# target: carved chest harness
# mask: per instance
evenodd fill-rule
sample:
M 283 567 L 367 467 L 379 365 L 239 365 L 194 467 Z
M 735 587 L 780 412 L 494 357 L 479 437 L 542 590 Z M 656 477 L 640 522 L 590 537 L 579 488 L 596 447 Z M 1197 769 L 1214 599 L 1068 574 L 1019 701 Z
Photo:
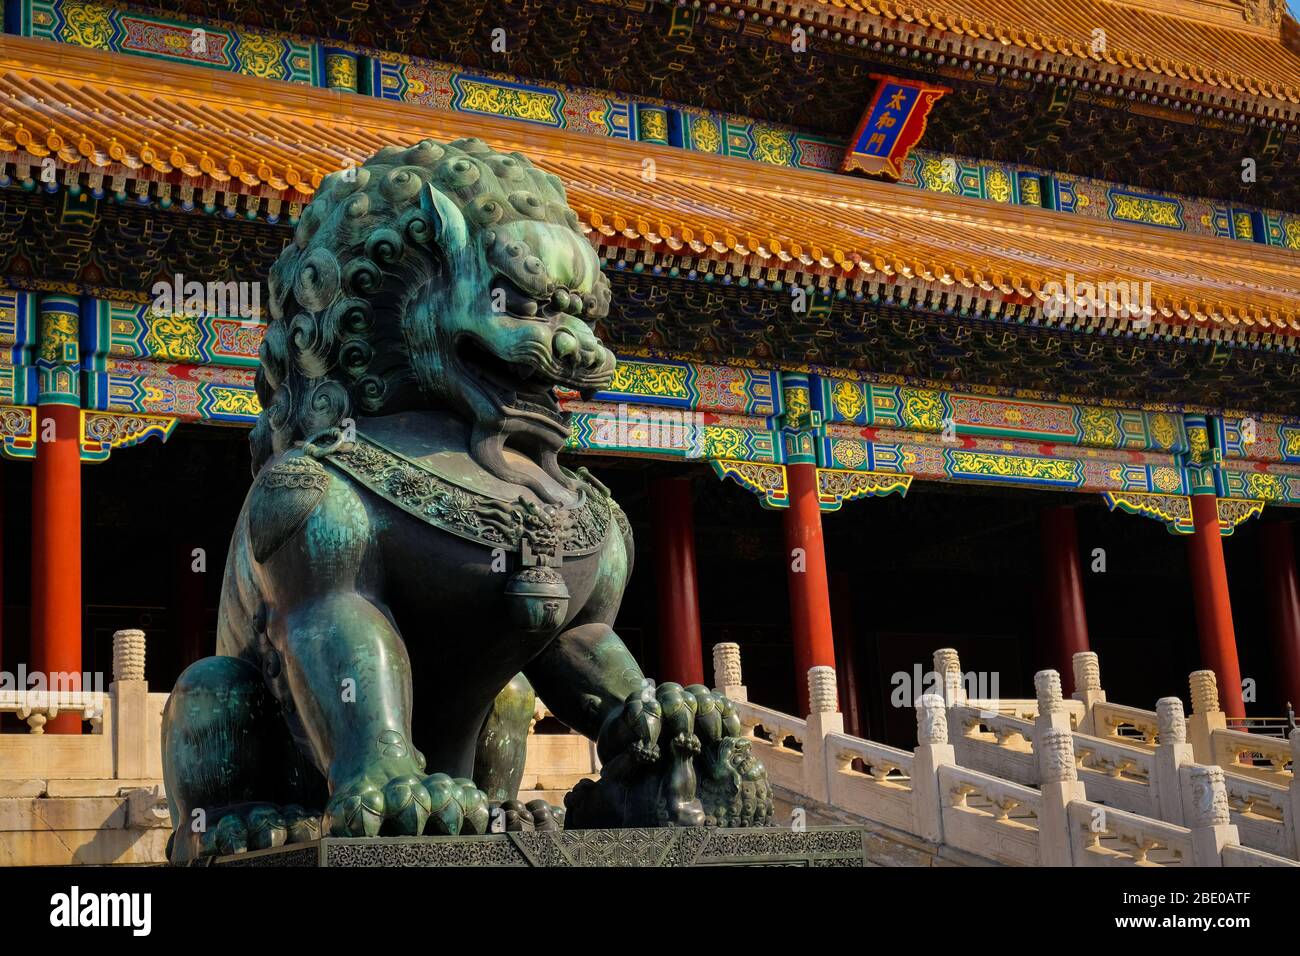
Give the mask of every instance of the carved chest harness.
M 556 566 L 561 559 L 593 553 L 602 546 L 617 507 L 606 490 L 582 470 L 578 474 L 584 492 L 582 500 L 574 509 L 540 506 L 520 498 L 514 502 L 504 502 L 456 484 L 375 441 L 358 435 L 356 442 L 341 445 L 324 456 L 324 460 L 387 501 L 428 524 L 491 549 L 548 556 Z
M 509 503 L 462 486 L 374 440 L 358 435 L 355 442 L 344 442 L 338 431 L 333 429 L 302 445 L 303 454 L 284 459 L 264 471 L 258 480 L 271 495 L 253 499 L 264 502 L 251 533 L 255 559 L 263 561 L 306 517 L 329 486 L 325 463 L 422 522 L 487 549 L 517 554 L 516 570 L 504 579 L 504 599 L 511 620 L 521 631 L 537 635 L 552 634 L 568 620 L 570 594 L 560 570 L 564 559 L 596 553 L 603 545 L 613 522 L 627 541 L 631 535 L 627 520 L 605 487 L 580 468 L 577 473 L 583 495 L 578 505 L 570 509 L 542 506 L 521 498 Z M 286 494 L 298 497 L 296 506 L 282 498 Z M 496 554 L 490 558 L 496 571 Z

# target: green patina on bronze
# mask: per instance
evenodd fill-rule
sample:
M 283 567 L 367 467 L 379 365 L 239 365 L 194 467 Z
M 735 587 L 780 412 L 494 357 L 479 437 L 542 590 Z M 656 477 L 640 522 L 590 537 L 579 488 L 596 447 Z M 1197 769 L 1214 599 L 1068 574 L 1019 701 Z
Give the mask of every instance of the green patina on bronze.
M 589 396 L 610 382 L 616 362 L 591 329 L 607 313 L 611 293 L 557 178 L 475 140 L 384 148 L 362 166 L 327 176 L 269 277 L 270 314 L 256 387 L 264 410 L 251 436 L 255 479 L 233 535 L 223 586 L 216 657 L 198 661 L 179 678 L 163 717 L 164 772 L 175 830 L 169 854 L 175 862 L 317 838 L 484 833 L 496 813 L 509 830 L 766 824 L 773 813 L 766 772 L 749 751 L 731 702 L 704 687 L 650 683 L 612 627 L 632 565 L 632 537 L 626 518 L 598 480 L 557 462 L 569 428 L 555 396 L 557 386 Z M 596 741 L 603 773 L 566 797 L 566 811 L 517 799 L 536 693 L 566 725 Z

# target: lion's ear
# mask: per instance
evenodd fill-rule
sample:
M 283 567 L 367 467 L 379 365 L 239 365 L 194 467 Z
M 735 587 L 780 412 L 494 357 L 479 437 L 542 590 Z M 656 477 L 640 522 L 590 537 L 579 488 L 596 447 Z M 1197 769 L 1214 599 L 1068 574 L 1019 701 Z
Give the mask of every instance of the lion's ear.
M 427 184 L 421 196 L 421 207 L 430 214 L 433 224 L 433 238 L 448 256 L 458 254 L 468 243 L 468 232 L 466 222 L 458 206 L 441 191 L 431 184 Z

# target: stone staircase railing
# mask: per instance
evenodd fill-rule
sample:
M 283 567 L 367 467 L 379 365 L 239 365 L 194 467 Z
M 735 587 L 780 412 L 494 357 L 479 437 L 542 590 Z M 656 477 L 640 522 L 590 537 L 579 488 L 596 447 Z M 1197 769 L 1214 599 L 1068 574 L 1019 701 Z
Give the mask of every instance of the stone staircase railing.
M 1222 770 L 1231 823 L 1237 827 L 1243 846 L 1298 860 L 1297 823 L 1300 817 L 1300 786 L 1285 765 L 1300 751 L 1300 733 L 1293 731 L 1289 745 L 1270 737 L 1225 730 L 1212 671 L 1197 671 L 1191 677 L 1192 698 L 1197 712 L 1185 719 L 1180 698 L 1161 698 L 1155 712 L 1120 708 L 1093 697 L 1079 726 L 1107 730 L 1107 736 L 1095 736 L 1073 727 L 1074 721 L 1067 719 L 1058 676 L 1053 670 L 1036 674 L 1037 722 L 987 713 L 961 699 L 959 690 L 948 697 L 950 727 L 959 763 L 1033 787 L 1040 782 L 1040 766 L 1034 747 L 1036 727 L 1051 725 L 1071 733 L 1078 775 L 1092 797 L 1109 807 L 1180 825 L 1189 817 L 1186 767 L 1215 766 Z M 1242 762 L 1243 754 L 1265 763 L 1261 766 Z M 1126 735 L 1115 732 L 1122 725 L 1133 729 Z M 1087 687 L 1081 682 L 1076 659 L 1076 686 Z M 936 667 L 949 662 L 936 653 Z M 1041 714 L 1055 714 L 1049 721 Z
M 79 712 L 82 720 L 90 723 L 93 732 L 97 732 L 102 721 L 106 697 L 105 693 L 98 691 L 54 691 L 29 689 L 25 690 L 0 690 L 0 713 L 13 713 L 28 724 L 30 734 L 43 735 L 45 723 L 62 713 Z
M 1220 708 L 1216 674 L 1209 670 L 1192 672 L 1188 680 L 1193 712 L 1186 720 L 1186 736 L 1197 762 L 1217 765 L 1234 774 L 1252 777 L 1285 786 L 1293 776 L 1286 768 L 1294 759 L 1293 730 L 1284 738 L 1229 729 L 1226 716 Z M 1087 715 L 1079 730 L 1105 738 L 1119 740 L 1129 745 L 1155 749 L 1159 735 L 1159 718 L 1156 712 L 1109 703 L 1101 692 L 1100 700 L 1087 703 Z M 1079 658 L 1086 655 L 1075 655 L 1076 686 L 1079 686 Z
M 796 802 L 803 799 L 1004 865 L 1105 866 L 1296 866 L 1292 803 L 1283 803 L 1276 819 L 1230 806 L 1230 798 L 1274 807 L 1280 784 L 1241 776 L 1194 762 L 1180 700 L 1163 699 L 1155 721 L 1154 746 L 1136 746 L 1126 738 L 1097 738 L 1078 729 L 1093 726 L 1105 695 L 1081 680 L 1076 701 L 1062 699 L 1059 675 L 1049 671 L 1036 675 L 1036 701 L 969 700 L 965 697 L 955 652 L 945 649 L 934 656 L 944 693 L 923 695 L 916 703 L 918 745 L 910 752 L 846 735 L 837 709 L 834 668 L 816 666 L 808 672 L 811 714 L 803 720 L 748 702 L 736 644 L 721 644 L 714 647 L 715 687 L 736 701 L 740 720 L 753 749 L 766 763 L 772 783 Z M 1130 715 L 1146 724 L 1144 712 Z
M 741 724 L 778 790 L 794 801 L 872 822 L 933 846 L 1008 865 L 1295 866 L 1299 808 L 1293 774 L 1285 768 L 1295 752 L 1281 750 L 1276 739 L 1227 730 L 1204 671 L 1193 676 L 1194 715 L 1184 719 L 1180 700 L 1163 698 L 1154 713 L 1108 704 L 1097 680 L 1080 680 L 1076 661 L 1076 700 L 1063 700 L 1055 672 L 1037 674 L 1035 700 L 967 699 L 955 651 L 935 654 L 942 693 L 925 694 L 917 702 L 918 745 L 910 751 L 847 735 L 837 709 L 835 672 L 826 666 L 809 671 L 811 714 L 802 719 L 748 702 L 736 644 L 714 648 L 715 686 L 736 701 Z M 131 630 L 115 635 L 114 681 L 103 698 L 77 700 L 91 732 L 75 736 L 42 734 L 43 720 L 71 707 L 67 701 L 14 692 L 0 698 L 0 705 L 26 719 L 32 733 L 0 735 L 0 863 L 160 862 L 168 825 L 158 745 L 165 694 L 150 694 L 144 678 L 144 634 Z M 568 790 L 578 778 L 599 770 L 588 741 L 563 733 L 533 735 L 523 785 L 547 792 Z M 1218 757 L 1224 767 L 1199 760 L 1196 739 L 1202 753 Z M 1242 754 L 1264 755 L 1247 765 Z M 1083 662 L 1096 677 L 1096 660 Z
M 161 778 L 161 753 L 156 743 L 161 737 L 161 714 L 168 694 L 150 693 L 144 675 L 145 634 L 140 630 L 125 630 L 114 634 L 113 680 L 106 693 L 91 691 L 47 691 L 19 690 L 0 693 L 0 710 L 15 713 L 29 724 L 30 734 L 0 734 L 0 778 L 35 778 L 140 780 Z M 43 732 L 46 721 L 66 711 L 80 711 L 91 732 L 77 735 L 48 735 Z
M 150 692 L 145 678 L 145 634 L 130 629 L 114 634 L 113 680 L 106 693 L 20 690 L 0 693 L 0 710 L 16 714 L 29 725 L 30 733 L 0 734 L 0 865 L 138 863 L 161 862 L 170 824 L 161 778 L 161 715 L 168 695 Z M 47 720 L 75 709 L 89 725 L 86 733 L 71 735 L 43 733 Z

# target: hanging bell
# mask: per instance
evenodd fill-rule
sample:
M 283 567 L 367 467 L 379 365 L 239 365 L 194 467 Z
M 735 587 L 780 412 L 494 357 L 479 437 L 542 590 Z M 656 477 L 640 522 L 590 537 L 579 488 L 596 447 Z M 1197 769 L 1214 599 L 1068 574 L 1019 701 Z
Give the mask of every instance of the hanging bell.
M 505 590 L 510 617 L 515 627 L 533 635 L 557 631 L 567 618 L 570 595 L 563 578 L 555 568 L 542 564 L 523 568 L 508 579 Z

